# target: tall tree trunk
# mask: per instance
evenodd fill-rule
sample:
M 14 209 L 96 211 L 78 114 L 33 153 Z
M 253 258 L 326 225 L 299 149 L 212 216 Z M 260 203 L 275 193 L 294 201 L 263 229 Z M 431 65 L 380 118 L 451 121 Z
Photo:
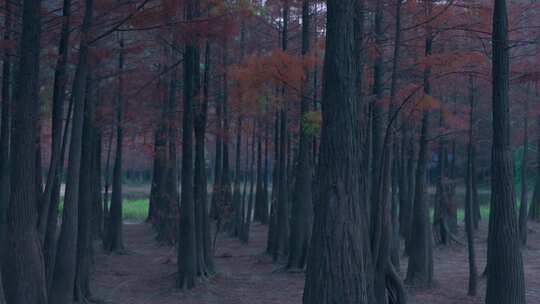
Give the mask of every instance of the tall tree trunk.
M 268 224 L 269 212 L 269 204 L 268 200 L 269 192 L 269 153 L 270 155 L 269 148 L 269 131 L 270 127 L 268 122 L 265 122 L 264 146 L 264 161 L 263 178 L 262 176 L 263 184 L 263 189 L 262 196 L 261 200 L 263 201 L 261 212 L 261 224 Z
M 535 186 L 533 192 L 533 196 L 529 207 L 528 216 L 529 220 L 536 220 L 536 221 L 540 220 L 540 166 L 537 166 L 536 173 L 536 179 Z M 540 162 L 540 138 L 538 138 L 537 143 L 537 148 L 536 159 L 539 164 Z M 537 118 L 537 125 L 540 126 L 540 115 Z
M 510 144 L 509 83 L 509 64 L 508 19 L 505 0 L 495 0 L 493 15 L 493 30 L 492 43 L 493 51 L 492 60 L 493 112 L 493 126 L 491 204 L 489 227 L 487 263 L 486 270 L 488 276 L 487 280 L 486 303 L 493 304 L 526 304 L 523 264 L 517 223 L 513 175 L 513 163 Z
M 307 94 L 308 89 L 309 77 L 302 84 L 302 93 L 299 116 L 300 126 L 300 133 L 297 162 L 295 169 L 295 178 L 296 178 L 292 195 L 292 202 L 290 222 L 289 254 L 287 268 L 294 268 L 303 269 L 306 263 L 313 218 L 312 211 L 312 177 L 311 142 L 312 136 L 308 133 L 307 126 L 303 125 L 303 120 L 309 109 L 309 102 Z M 310 0 L 304 0 L 302 10 L 302 55 L 306 56 L 310 50 Z M 310 72 L 308 68 L 304 68 L 304 74 L 307 76 Z
M 303 303 L 308 304 L 355 303 L 374 303 L 373 286 L 373 271 L 370 250 L 366 209 L 368 202 L 359 190 L 361 185 L 359 154 L 360 150 L 358 113 L 361 106 L 359 102 L 361 73 L 360 62 L 363 20 L 363 8 L 361 2 L 353 0 L 328 0 L 327 5 L 327 33 L 323 83 L 323 118 L 318 169 L 318 194 L 316 195 L 313 237 L 309 254 Z
M 91 28 L 93 16 L 94 4 L 94 0 L 85 0 L 85 12 L 81 32 L 82 39 L 80 44 L 77 69 L 76 69 L 72 92 L 72 96 L 74 103 L 74 108 L 66 185 L 66 189 L 64 201 L 64 208 L 62 224 L 54 266 L 54 270 L 49 297 L 50 303 L 67 304 L 73 302 L 73 292 L 75 283 L 78 227 L 79 190 L 82 147 L 82 142 L 85 101 L 85 94 L 87 78 L 89 70 L 89 33 Z
M 270 205 L 269 224 L 267 240 L 266 253 L 271 254 L 275 251 L 276 245 L 277 247 L 275 238 L 277 223 L 277 204 L 279 187 L 278 178 L 279 171 L 278 166 L 278 162 L 280 150 L 279 141 L 279 113 L 280 112 L 276 111 L 274 121 L 274 148 L 272 168 L 271 194 L 270 201 L 271 199 Z
M 3 277 L 10 279 L 4 281 L 4 290 L 7 303 L 28 304 L 47 304 L 45 273 L 40 241 L 36 227 L 37 217 L 35 179 L 35 150 L 27 149 L 35 144 L 36 130 L 34 120 L 34 116 L 36 104 L 35 97 L 37 93 L 39 77 L 39 63 L 41 24 L 41 0 L 25 0 L 22 9 L 22 34 L 20 39 L 18 71 L 15 83 L 11 136 L 11 173 L 10 177 L 11 183 L 7 228 L 8 233 L 6 247 L 3 258 Z
M 60 193 L 61 182 L 63 174 L 63 166 L 66 154 L 66 150 L 70 133 L 69 125 L 70 125 L 74 104 L 73 98 L 71 98 L 68 108 L 67 117 L 63 129 L 64 129 L 64 133 L 62 137 L 62 143 L 60 155 L 60 159 L 58 171 L 60 173 L 55 176 L 55 180 L 52 187 L 51 204 L 49 208 L 49 212 L 43 248 L 47 281 L 47 290 L 50 290 L 51 285 L 54 272 L 54 267 L 56 255 L 58 219 L 59 215 Z
M 527 244 L 527 235 L 528 231 L 527 224 L 528 196 L 528 184 L 527 186 L 528 179 L 527 175 L 528 169 L 528 117 L 529 111 L 528 100 L 526 95 L 524 102 L 523 133 L 523 146 L 522 144 L 523 153 L 521 163 L 521 202 L 519 210 L 519 231 L 521 244 L 524 246 Z
M 242 181 L 241 164 L 242 135 L 243 119 L 241 115 L 237 119 L 236 141 L 235 162 L 235 177 L 233 195 L 233 211 L 234 215 L 231 235 L 235 236 L 239 236 L 241 229 L 243 220 L 242 217 L 243 214 L 242 211 L 243 210 L 242 205 L 243 201 L 242 196 L 242 189 L 241 185 Z
M 243 239 L 245 243 L 248 243 L 250 235 L 250 227 L 252 219 L 253 211 L 255 203 L 255 184 L 256 184 L 255 180 L 256 176 L 255 177 L 256 145 L 256 133 L 258 126 L 256 121 L 254 118 L 253 123 L 253 129 L 251 145 L 251 163 L 249 167 L 249 175 L 250 185 L 248 205 L 247 204 L 246 220 L 244 224 L 244 235 Z
M 470 111 L 467 154 L 468 158 L 467 157 L 466 187 L 465 219 L 467 239 L 469 264 L 469 274 L 468 295 L 475 296 L 477 292 L 477 272 L 475 252 L 474 231 L 474 221 L 473 198 L 472 180 L 473 176 L 473 167 L 472 163 L 473 159 L 473 135 L 474 113 L 474 80 L 472 74 L 469 79 L 470 86 L 470 94 L 469 101 Z
M 195 134 L 195 161 L 194 186 L 196 226 L 197 260 L 197 271 L 198 275 L 206 275 L 214 271 L 213 260 L 210 254 L 209 249 L 210 231 L 208 214 L 207 213 L 207 181 L 206 170 L 205 147 L 206 124 L 208 104 L 208 86 L 210 70 L 209 71 L 210 57 L 210 46 L 208 40 L 205 47 L 205 51 L 203 83 L 203 97 L 199 103 L 195 105 L 196 111 L 194 130 Z M 197 55 L 194 66 L 195 70 L 195 76 L 197 79 L 199 74 L 198 67 L 199 59 Z M 197 87 L 195 91 L 199 91 L 198 84 L 198 78 L 194 83 Z M 206 262 L 210 262 L 209 266 Z
M 52 121 L 51 156 L 47 178 L 45 186 L 44 192 L 40 199 L 40 203 L 41 209 L 39 221 L 39 232 L 44 241 L 48 219 L 53 193 L 53 186 L 59 174 L 59 162 L 61 158 L 62 134 L 62 128 L 64 113 L 64 109 L 65 91 L 67 79 L 66 78 L 67 62 L 69 50 L 68 46 L 69 42 L 71 7 L 71 0 L 63 0 L 63 14 L 61 34 L 58 50 L 58 57 L 55 70 L 54 78 L 52 108 Z
M 75 294 L 77 302 L 85 302 L 90 296 L 89 278 L 92 255 L 91 225 L 90 227 L 91 220 L 93 199 L 93 190 L 92 183 L 94 171 L 93 166 L 95 165 L 93 161 L 95 150 L 94 128 L 93 124 L 94 106 L 94 101 L 91 95 L 91 80 L 89 76 L 87 81 L 85 110 L 82 140 L 81 173 L 79 191 L 78 228 L 77 251 L 77 275 L 75 281 Z
M 122 191 L 122 174 L 123 138 L 124 131 L 123 127 L 124 105 L 123 91 L 124 89 L 123 77 L 124 67 L 124 42 L 123 37 L 120 37 L 119 44 L 118 69 L 119 75 L 118 80 L 116 112 L 116 142 L 115 157 L 112 178 L 112 188 L 110 209 L 108 215 L 107 232 L 105 244 L 105 250 L 109 252 L 114 252 L 118 253 L 124 250 L 122 234 L 122 206 L 123 202 Z
M 12 108 L 11 105 L 11 57 L 10 50 L 3 50 L 2 58 L 3 62 L 2 67 L 2 89 L 1 93 L 2 101 L 2 107 L 0 131 L 0 219 L 0 256 L 3 256 L 3 252 L 5 247 L 5 243 L 7 219 L 7 214 L 9 206 L 10 186 L 10 163 L 9 159 L 10 153 L 10 139 L 11 117 Z M 11 3 L 5 2 L 5 11 L 4 22 L 5 30 L 3 38 L 6 41 L 10 40 L 11 28 Z M 1 276 L 1 266 L 0 264 L 0 278 Z
M 92 195 L 92 239 L 95 240 L 103 236 L 104 215 L 103 211 L 102 194 L 102 166 L 101 162 L 102 158 L 102 140 L 101 131 L 97 126 L 95 129 L 93 141 L 94 141 L 94 151 L 92 161 L 92 179 L 91 183 L 93 188 Z
M 279 183 L 277 195 L 276 221 L 275 246 L 273 253 L 272 251 L 273 260 L 276 261 L 281 257 L 286 255 L 286 250 L 288 238 L 288 218 L 289 210 L 287 198 L 287 194 L 289 188 L 287 184 L 287 103 L 285 100 L 285 103 L 279 111 L 279 144 L 278 172 L 277 183 Z M 288 0 L 285 0 L 283 4 L 283 22 L 281 39 L 282 37 L 282 49 L 286 52 L 288 48 L 288 32 L 290 4 Z M 285 92 L 286 88 L 282 87 L 282 95 L 285 99 Z
M 428 160 L 430 117 L 429 109 L 423 111 L 423 115 L 421 124 L 420 147 L 416 172 L 414 195 L 414 202 L 410 238 L 409 257 L 406 280 L 407 284 L 425 287 L 431 287 L 433 279 L 433 249 L 431 227 L 429 220 L 429 208 L 426 201 L 426 175 Z M 428 21 L 426 28 L 425 51 L 425 58 L 431 57 L 433 39 L 431 26 Z M 430 75 L 431 77 L 431 67 L 427 66 L 424 71 L 424 95 L 431 95 Z M 433 3 L 430 1 L 425 2 L 426 18 L 431 18 L 432 7 Z
M 198 54 L 197 41 L 188 41 L 185 46 L 184 61 L 184 78 L 183 121 L 182 144 L 182 158 L 181 195 L 180 218 L 178 238 L 178 273 L 177 286 L 182 289 L 193 289 L 197 273 L 195 211 L 194 201 L 193 172 L 193 127 L 194 123 L 193 112 L 193 102 L 197 92 L 197 87 L 196 80 L 200 78 L 195 74 L 199 70 L 194 66 L 200 64 L 197 62 Z M 197 15 L 197 8 L 198 6 L 194 0 L 188 0 L 186 4 L 186 18 L 187 22 L 192 21 Z

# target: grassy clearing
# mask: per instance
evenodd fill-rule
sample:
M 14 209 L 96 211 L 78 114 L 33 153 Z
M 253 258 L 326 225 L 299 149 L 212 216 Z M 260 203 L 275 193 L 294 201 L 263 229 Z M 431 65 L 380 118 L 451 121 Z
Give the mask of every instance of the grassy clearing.
M 148 212 L 149 204 L 149 199 L 140 199 L 138 200 L 124 200 L 123 205 L 123 216 L 124 220 L 145 220 L 147 216 Z

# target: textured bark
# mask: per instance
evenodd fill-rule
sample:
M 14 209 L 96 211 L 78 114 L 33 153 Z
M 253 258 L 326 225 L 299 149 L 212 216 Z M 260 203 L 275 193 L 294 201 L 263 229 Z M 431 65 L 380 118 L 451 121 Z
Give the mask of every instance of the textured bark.
M 287 267 L 303 269 L 306 263 L 313 218 L 312 209 L 312 177 L 311 142 L 312 136 L 307 132 L 306 128 L 302 123 L 304 116 L 309 110 L 309 101 L 307 96 L 307 92 L 309 77 L 302 85 L 302 97 L 300 105 L 300 135 L 298 149 L 297 163 L 295 169 L 295 180 L 294 189 L 292 195 L 290 224 L 289 253 Z M 302 25 L 302 56 L 307 55 L 310 50 L 310 0 L 303 0 Z M 309 75 L 309 71 L 306 67 L 304 74 Z
M 11 54 L 6 48 L 2 55 L 3 62 L 2 67 L 2 89 L 1 93 L 2 99 L 2 107 L 0 131 L 0 249 L 0 256 L 2 256 L 5 238 L 10 191 L 10 168 L 9 164 L 11 116 L 12 109 L 11 106 Z M 4 40 L 10 40 L 11 22 L 11 6 L 9 2 L 5 3 L 5 14 L 4 21 L 5 31 L 3 37 Z M 0 297 L 3 297 L 3 293 Z
M 193 181 L 193 127 L 194 123 L 193 106 L 194 99 L 197 93 L 197 86 L 196 81 L 199 77 L 194 74 L 199 70 L 194 65 L 199 65 L 198 59 L 198 49 L 196 41 L 188 41 L 185 47 L 184 60 L 183 119 L 182 144 L 182 158 L 181 195 L 180 218 L 178 238 L 178 271 L 177 286 L 182 289 L 193 289 L 197 273 L 195 211 Z M 196 3 L 192 0 L 188 0 L 186 4 L 186 19 L 189 23 L 196 15 Z
M 320 149 L 320 157 L 317 171 L 318 189 L 315 202 L 314 228 L 308 262 L 303 302 L 307 304 L 354 303 L 374 303 L 373 288 L 373 273 L 369 242 L 366 208 L 368 204 L 360 190 L 361 183 L 359 154 L 360 150 L 358 117 L 360 105 L 358 98 L 361 78 L 360 61 L 362 34 L 363 8 L 358 0 L 328 0 L 327 5 L 327 32 L 323 87 L 323 102 L 322 111 L 323 119 Z
M 492 157 L 491 205 L 488 237 L 487 270 L 487 276 L 486 304 L 526 304 L 523 265 L 521 252 L 516 214 L 516 210 L 513 175 L 513 162 L 511 153 L 510 134 L 509 91 L 509 61 L 508 18 L 505 0 L 495 0 L 493 15 L 493 30 L 492 45 L 493 49 L 492 62 L 493 134 Z
M 208 104 L 208 90 L 210 70 L 210 44 L 206 41 L 205 52 L 203 83 L 203 98 L 196 106 L 196 113 L 194 130 L 195 132 L 195 169 L 194 184 L 196 227 L 197 259 L 197 271 L 198 275 L 206 275 L 214 272 L 213 258 L 210 249 L 210 229 L 207 205 L 207 184 L 205 150 L 205 143 L 206 127 Z M 195 77 L 200 73 L 196 70 Z M 195 70 L 199 65 L 195 64 Z
M 18 70 L 15 82 L 15 88 L 12 109 L 10 173 L 10 203 L 7 218 L 7 238 L 2 259 L 3 265 L 2 276 L 10 279 L 3 282 L 6 303 L 29 304 L 47 304 L 45 273 L 40 241 L 36 227 L 37 219 L 35 176 L 35 150 L 27 147 L 34 147 L 36 135 L 36 127 L 34 119 L 39 76 L 39 56 L 41 31 L 40 27 L 41 17 L 41 0 L 26 0 L 22 8 L 22 33 L 20 40 Z
M 51 157 L 44 192 L 40 199 L 40 204 L 41 208 L 39 220 L 39 233 L 44 241 L 47 227 L 49 212 L 52 203 L 53 189 L 54 184 L 59 174 L 59 162 L 62 157 L 61 153 L 62 139 L 62 129 L 64 113 L 64 106 L 66 86 L 67 79 L 66 78 L 67 62 L 69 50 L 68 46 L 69 42 L 71 7 L 71 0 L 63 0 L 63 13 L 62 26 L 58 51 L 58 58 L 56 64 L 53 89 L 52 112 Z
M 110 209 L 109 210 L 105 241 L 105 250 L 109 252 L 114 252 L 118 253 L 124 250 L 122 231 L 123 220 L 122 215 L 122 178 L 123 140 L 124 129 L 123 128 L 124 104 L 123 91 L 124 87 L 123 84 L 124 58 L 124 42 L 122 36 L 119 41 L 118 72 L 119 71 L 116 106 L 116 144 L 115 155 L 112 178 L 112 188 Z
M 81 161 L 85 95 L 86 85 L 89 68 L 89 53 L 88 38 L 93 16 L 94 0 L 85 0 L 85 12 L 83 22 L 81 29 L 81 37 L 85 37 L 81 40 L 79 51 L 79 57 L 72 90 L 72 97 L 74 101 L 74 108 L 66 183 L 66 188 L 62 224 L 54 266 L 54 270 L 49 297 L 50 303 L 67 304 L 73 302 L 73 293 L 75 281 L 76 267 L 76 253 L 78 230 L 79 196 L 79 189 Z
M 528 137 L 528 118 L 529 110 L 528 101 L 526 97 L 524 101 L 523 134 L 523 142 L 522 146 L 523 152 L 521 163 L 521 202 L 519 210 L 519 234 L 521 243 L 524 247 L 527 243 L 527 236 L 528 232 L 527 223 L 528 195 L 527 174 L 528 170 L 528 144 L 529 146 Z

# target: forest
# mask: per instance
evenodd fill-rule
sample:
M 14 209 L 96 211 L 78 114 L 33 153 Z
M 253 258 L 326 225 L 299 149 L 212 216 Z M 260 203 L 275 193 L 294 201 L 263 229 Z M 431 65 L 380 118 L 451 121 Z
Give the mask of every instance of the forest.
M 540 304 L 540 2 L 531 0 L 0 0 L 0 304 L 414 304 Z

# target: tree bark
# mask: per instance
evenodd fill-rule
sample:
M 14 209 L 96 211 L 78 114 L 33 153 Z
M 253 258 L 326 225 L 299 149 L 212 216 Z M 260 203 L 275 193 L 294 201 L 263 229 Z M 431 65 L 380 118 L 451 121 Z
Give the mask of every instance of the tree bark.
M 368 204 L 360 190 L 361 183 L 360 170 L 361 164 L 358 156 L 360 151 L 358 114 L 361 106 L 359 101 L 360 83 L 361 77 L 360 62 L 363 25 L 363 8 L 361 2 L 353 0 L 328 0 L 327 5 L 327 33 L 323 83 L 323 118 L 320 148 L 320 157 L 317 171 L 318 181 L 315 205 L 314 229 L 309 256 L 303 300 L 304 304 L 357 303 L 374 303 L 373 286 L 373 272 L 369 241 L 367 215 L 365 211 Z
M 123 144 L 124 130 L 123 126 L 124 108 L 124 100 L 123 95 L 124 85 L 123 81 L 124 63 L 124 41 L 122 36 L 119 41 L 118 69 L 119 75 L 118 80 L 116 112 L 116 145 L 112 179 L 112 188 L 110 209 L 108 215 L 107 232 L 105 244 L 105 250 L 109 252 L 121 253 L 124 249 L 122 233 L 123 217 L 122 207 L 123 203 L 122 190 L 122 174 Z
M 420 147 L 416 172 L 412 221 L 410 237 L 409 257 L 406 280 L 407 284 L 423 287 L 431 287 L 433 279 L 433 255 L 431 226 L 429 222 L 429 208 L 425 200 L 426 192 L 426 173 L 428 161 L 428 143 L 430 123 L 430 115 L 429 110 L 424 110 L 421 124 Z M 429 23 L 426 26 L 425 53 L 425 57 L 431 56 L 433 39 L 431 27 Z M 430 75 L 431 77 L 431 68 L 428 64 L 424 71 L 424 95 L 431 95 Z M 432 4 L 431 0 L 425 3 L 426 17 L 431 18 Z
M 523 129 L 523 142 L 522 146 L 523 152 L 521 163 L 521 202 L 519 210 L 519 232 L 521 244 L 524 246 L 527 244 L 527 236 L 528 232 L 527 223 L 528 197 L 528 184 L 527 186 L 528 178 L 528 144 L 528 119 L 529 109 L 527 97 L 526 96 L 524 100 L 524 106 Z
M 78 229 L 79 197 L 79 189 L 81 162 L 85 95 L 87 77 L 89 70 L 89 34 L 92 23 L 94 4 L 94 0 L 85 0 L 85 11 L 81 33 L 82 38 L 79 50 L 79 59 L 75 75 L 72 91 L 72 97 L 74 101 L 74 108 L 67 176 L 66 189 L 64 203 L 64 210 L 61 229 L 54 266 L 54 270 L 49 297 L 50 303 L 67 304 L 73 302 L 73 293 L 75 281 L 76 269 L 76 253 Z
M 474 235 L 474 216 L 475 218 L 473 207 L 473 187 L 472 183 L 473 175 L 473 152 L 474 148 L 473 135 L 474 113 L 474 82 L 472 74 L 469 79 L 470 87 L 470 96 L 469 101 L 470 111 L 468 139 L 467 157 L 466 188 L 465 219 L 469 264 L 469 274 L 468 295 L 475 296 L 477 292 L 477 272 L 475 248 Z
M 94 101 L 91 96 L 91 80 L 89 76 L 87 82 L 85 108 L 82 140 L 81 173 L 79 191 L 78 225 L 76 277 L 75 282 L 75 294 L 77 302 L 85 302 L 90 296 L 89 276 L 93 249 L 91 235 L 91 225 L 93 197 L 93 190 L 92 183 L 94 171 L 93 166 L 95 165 L 93 161 L 95 150 L 94 128 L 93 123 L 94 107 Z
M 11 117 L 12 108 L 11 103 L 11 58 L 12 54 L 7 49 L 3 51 L 2 58 L 3 62 L 2 67 L 2 89 L 1 93 L 2 99 L 2 107 L 0 131 L 0 207 L 0 249 L 0 256 L 3 256 L 3 252 L 5 247 L 5 243 L 7 219 L 7 214 L 9 206 L 10 186 L 10 163 L 9 159 L 10 155 L 10 139 Z M 11 3 L 5 2 L 5 11 L 4 22 L 5 30 L 3 38 L 6 41 L 10 40 L 11 28 Z
M 179 231 L 178 236 L 178 273 L 177 286 L 182 289 L 192 289 L 195 285 L 195 279 L 197 275 L 196 243 L 195 210 L 194 202 L 193 171 L 193 101 L 197 93 L 197 84 L 195 83 L 198 78 L 195 73 L 199 70 L 194 66 L 200 64 L 197 62 L 198 54 L 198 49 L 196 41 L 188 41 L 185 46 L 184 61 L 184 88 L 183 111 L 182 154 L 181 199 Z M 197 15 L 196 7 L 197 7 L 196 1 L 188 0 L 186 4 L 186 18 L 187 22 L 192 21 Z
M 10 279 L 3 282 L 6 303 L 29 304 L 47 304 L 47 298 L 45 272 L 39 236 L 36 226 L 37 220 L 35 172 L 35 150 L 28 147 L 34 147 L 36 136 L 35 112 L 36 108 L 36 99 L 39 80 L 39 61 L 41 29 L 41 0 L 26 0 L 22 7 L 22 33 L 20 40 L 18 70 L 15 82 L 14 100 L 12 105 L 10 175 L 10 193 L 6 227 L 8 232 L 2 259 L 3 264 L 2 273 L 3 277 Z
M 493 51 L 492 60 L 493 112 L 493 126 L 491 202 L 488 242 L 487 267 L 486 268 L 488 276 L 487 280 L 486 303 L 493 304 L 526 304 L 523 266 L 516 215 L 513 173 L 513 162 L 511 153 L 510 134 L 509 91 L 509 61 L 508 18 L 505 0 L 495 0 L 493 15 L 493 30 L 492 43 Z
M 309 101 L 307 95 L 307 89 L 309 81 L 309 69 L 304 67 L 304 73 L 306 76 L 306 80 L 302 85 L 302 93 L 299 116 L 300 126 L 300 133 L 297 162 L 295 169 L 295 180 L 294 189 L 292 195 L 292 204 L 290 222 L 289 254 L 287 268 L 294 268 L 303 269 L 306 263 L 313 218 L 312 211 L 312 177 L 311 142 L 312 136 L 307 132 L 306 128 L 303 124 L 303 119 L 309 110 Z M 306 56 L 310 50 L 310 0 L 304 0 L 302 10 L 302 55 Z

